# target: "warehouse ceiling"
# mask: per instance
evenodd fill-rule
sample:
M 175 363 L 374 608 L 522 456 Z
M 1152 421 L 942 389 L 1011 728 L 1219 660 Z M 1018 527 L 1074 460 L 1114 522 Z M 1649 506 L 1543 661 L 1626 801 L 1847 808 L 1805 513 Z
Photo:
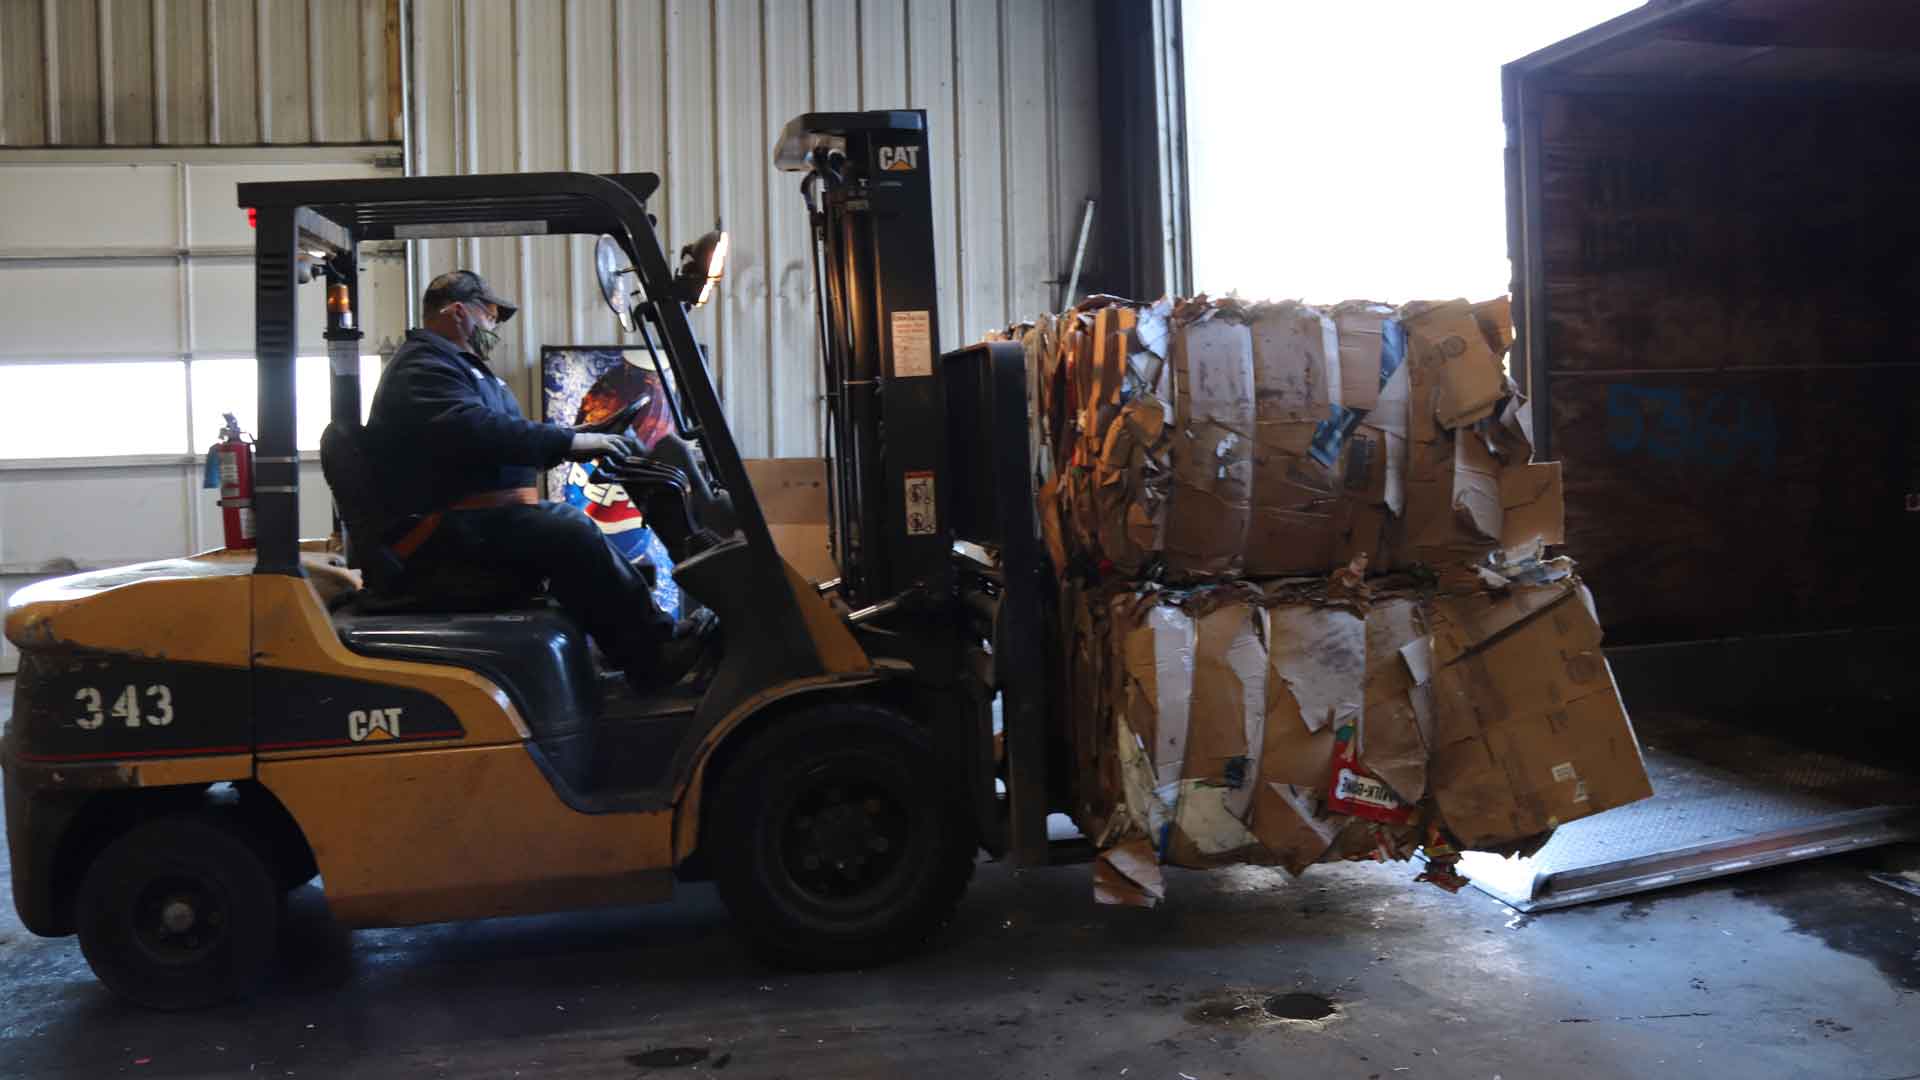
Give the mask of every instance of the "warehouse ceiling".
M 1724 0 L 1720 2 L 1656 3 L 1621 18 L 1623 23 L 1674 12 L 1672 17 L 1573 52 L 1553 66 L 1561 75 L 1579 78 L 1681 79 L 1749 85 L 1784 84 L 1822 84 L 1892 86 L 1920 83 L 1920 7 L 1909 0 Z

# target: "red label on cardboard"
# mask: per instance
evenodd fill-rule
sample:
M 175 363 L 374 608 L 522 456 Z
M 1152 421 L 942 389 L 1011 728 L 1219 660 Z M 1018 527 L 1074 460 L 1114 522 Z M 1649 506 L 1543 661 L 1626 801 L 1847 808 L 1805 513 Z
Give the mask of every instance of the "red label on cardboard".
M 1387 784 L 1372 775 L 1359 765 L 1352 753 L 1352 740 L 1348 738 L 1339 742 L 1334 759 L 1327 803 L 1330 808 L 1340 812 L 1388 824 L 1404 824 L 1412 819 L 1413 808 L 1402 802 Z

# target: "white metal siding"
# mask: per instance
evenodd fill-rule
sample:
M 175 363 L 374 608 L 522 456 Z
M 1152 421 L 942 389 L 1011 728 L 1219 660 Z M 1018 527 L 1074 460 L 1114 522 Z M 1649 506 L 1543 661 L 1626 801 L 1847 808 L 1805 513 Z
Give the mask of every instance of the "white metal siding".
M 0 0 L 0 146 L 170 146 L 400 142 L 397 78 L 401 0 Z
M 91 385 L 75 373 L 52 400 L 0 400 L 0 426 L 37 416 L 71 417 L 52 446 L 33 445 L 30 458 L 0 459 L 0 610 L 11 591 L 57 573 L 181 555 L 221 544 L 216 492 L 201 488 L 201 457 L 217 418 L 195 412 L 185 389 L 199 365 L 237 362 L 250 373 L 254 353 L 252 231 L 235 200 L 236 182 L 393 175 L 391 148 L 377 147 L 0 150 L 0 318 L 9 330 L 0 340 L 0 372 L 27 364 L 45 369 L 86 362 L 87 379 L 113 379 L 117 370 L 159 362 L 176 367 L 178 400 L 140 415 L 139 425 L 166 438 L 166 451 L 111 457 L 99 420 L 88 416 Z M 400 258 L 363 249 L 361 315 L 367 355 L 396 340 L 405 330 L 404 267 Z M 331 528 L 331 504 L 315 455 L 308 451 L 301 467 L 301 536 L 324 536 Z M 300 353 L 311 358 L 324 353 L 321 285 L 300 289 Z M 252 413 L 254 392 L 249 384 L 227 386 L 206 407 Z M 18 664 L 11 644 L 0 641 L 0 674 Z M 317 432 L 302 430 L 303 442 L 312 446 Z
M 715 303 L 695 314 L 738 441 L 749 457 L 817 453 L 820 427 L 808 234 L 795 176 L 774 171 L 770 151 L 784 122 L 805 111 L 912 107 L 929 111 L 942 346 L 963 345 L 990 329 L 1055 306 L 1085 198 L 1096 190 L 1098 152 L 1094 0 L 449 0 L 413 0 L 410 170 L 426 174 L 567 169 L 659 172 L 664 185 L 653 206 L 670 249 L 691 241 L 721 218 L 734 237 L 728 276 Z M 618 340 L 592 278 L 589 240 L 521 238 L 423 242 L 417 255 L 425 276 L 460 264 L 476 269 L 525 305 L 503 344 L 503 361 L 530 410 L 537 408 L 539 346 Z

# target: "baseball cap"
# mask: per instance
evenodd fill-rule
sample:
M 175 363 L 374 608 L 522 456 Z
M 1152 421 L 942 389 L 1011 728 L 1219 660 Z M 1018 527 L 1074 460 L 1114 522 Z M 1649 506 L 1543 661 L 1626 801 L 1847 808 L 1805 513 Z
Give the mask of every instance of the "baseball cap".
M 423 310 L 430 314 L 451 303 L 473 301 L 493 304 L 498 310 L 498 322 L 505 323 L 517 312 L 517 305 L 498 296 L 484 278 L 471 270 L 459 269 L 439 275 L 430 282 L 423 296 Z

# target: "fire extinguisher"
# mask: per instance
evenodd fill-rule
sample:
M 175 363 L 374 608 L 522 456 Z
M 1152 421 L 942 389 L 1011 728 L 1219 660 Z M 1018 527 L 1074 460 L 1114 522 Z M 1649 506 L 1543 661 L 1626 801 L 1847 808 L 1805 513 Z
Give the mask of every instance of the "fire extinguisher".
M 231 549 L 253 549 L 257 546 L 253 502 L 253 438 L 242 431 L 233 414 L 224 414 L 225 425 L 221 432 L 221 441 L 212 446 L 209 456 L 217 463 L 225 547 Z

